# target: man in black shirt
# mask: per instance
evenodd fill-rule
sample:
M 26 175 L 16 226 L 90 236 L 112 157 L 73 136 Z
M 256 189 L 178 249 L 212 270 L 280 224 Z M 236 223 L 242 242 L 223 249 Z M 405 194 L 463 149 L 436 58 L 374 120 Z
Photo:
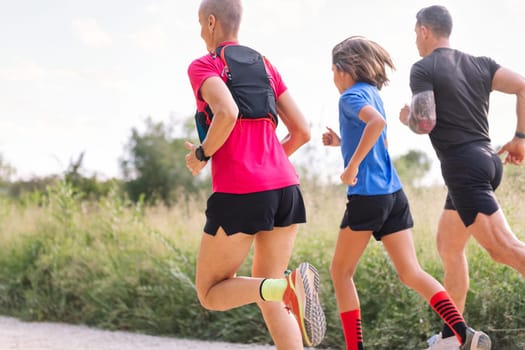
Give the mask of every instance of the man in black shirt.
M 422 59 L 413 65 L 410 77 L 410 85 L 413 95 L 410 107 L 406 106 L 400 111 L 400 120 L 415 132 L 421 134 L 428 134 L 441 164 L 442 175 L 448 190 L 446 201 L 438 226 L 437 235 L 437 246 L 445 268 L 444 286 L 460 310 L 464 311 L 469 282 L 468 267 L 464 249 L 471 235 L 483 246 L 495 261 L 510 266 L 525 276 L 525 244 L 516 238 L 511 230 L 494 194 L 501 180 L 503 167 L 499 154 L 505 154 L 504 163 L 521 165 L 525 157 L 525 78 L 499 65 L 489 57 L 475 57 L 451 48 L 449 42 L 452 25 L 452 19 L 447 9 L 441 6 L 431 6 L 418 11 L 415 29 L 417 47 Z M 517 95 L 517 125 L 514 137 L 497 152 L 493 150 L 489 136 L 488 116 L 489 96 L 492 90 Z M 430 350 L 458 349 L 459 345 L 450 329 L 446 325 L 442 332 L 429 341 Z

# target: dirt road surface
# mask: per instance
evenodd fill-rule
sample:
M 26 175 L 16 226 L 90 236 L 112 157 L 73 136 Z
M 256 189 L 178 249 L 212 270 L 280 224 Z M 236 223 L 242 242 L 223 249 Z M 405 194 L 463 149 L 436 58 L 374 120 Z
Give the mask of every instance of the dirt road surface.
M 0 316 L 0 350 L 231 350 L 249 349 L 254 350 L 265 350 L 276 349 L 271 346 L 234 344 L 218 342 L 209 342 L 163 337 L 158 337 L 125 332 L 117 332 L 102 330 L 81 326 L 56 323 L 39 323 L 24 322 L 14 318 Z

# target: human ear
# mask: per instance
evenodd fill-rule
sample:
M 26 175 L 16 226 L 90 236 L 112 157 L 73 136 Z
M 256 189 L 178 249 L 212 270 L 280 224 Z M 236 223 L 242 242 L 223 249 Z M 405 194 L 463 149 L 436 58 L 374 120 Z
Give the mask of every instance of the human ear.
M 216 17 L 212 14 L 211 13 L 208 17 L 208 28 L 211 33 L 213 33 L 215 28 L 216 22 Z
M 422 34 L 425 39 L 427 39 L 429 35 L 430 31 L 429 30 L 426 26 L 422 25 L 420 28 Z

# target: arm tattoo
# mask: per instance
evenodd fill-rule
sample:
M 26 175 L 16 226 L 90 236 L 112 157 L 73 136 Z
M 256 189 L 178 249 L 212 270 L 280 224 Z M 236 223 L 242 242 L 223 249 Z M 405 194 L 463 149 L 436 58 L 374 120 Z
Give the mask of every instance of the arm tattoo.
M 436 123 L 436 109 L 434 95 L 433 91 L 426 91 L 415 94 L 412 99 L 411 108 L 409 119 L 409 126 L 412 131 L 418 134 L 427 134 L 431 132 Z

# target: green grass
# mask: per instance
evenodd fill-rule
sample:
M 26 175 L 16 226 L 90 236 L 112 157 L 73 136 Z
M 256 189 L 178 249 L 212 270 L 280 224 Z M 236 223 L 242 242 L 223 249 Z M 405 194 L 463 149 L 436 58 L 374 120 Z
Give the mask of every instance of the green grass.
M 121 329 L 152 334 L 247 343 L 267 343 L 271 342 L 257 307 L 252 305 L 225 312 L 212 312 L 202 309 L 197 299 L 194 286 L 195 260 L 204 219 L 205 195 L 171 207 L 147 207 L 122 200 L 113 194 L 96 202 L 82 202 L 68 185 L 62 183 L 52 187 L 48 197 L 21 203 L 0 198 L 0 313 L 30 320 L 46 320 L 85 324 L 108 329 Z M 361 298 L 365 344 L 372 349 L 423 349 L 428 336 L 439 330 L 440 320 L 417 294 L 402 285 L 379 243 L 372 240 L 357 270 L 356 281 Z M 494 349 L 525 349 L 525 281 L 513 270 L 494 263 L 477 244 L 471 243 L 468 250 L 472 278 L 465 317 L 472 326 L 486 330 L 493 337 Z M 318 267 L 322 278 L 321 297 L 328 321 L 327 335 L 320 347 L 335 349 L 343 348 L 344 341 L 329 275 L 329 266 L 345 201 L 344 188 L 340 186 L 320 186 L 306 183 L 303 187 L 308 213 L 308 223 L 300 229 L 290 267 L 306 260 Z M 422 266 L 439 280 L 442 276 L 442 270 L 435 246 L 434 232 L 445 194 L 442 187 L 407 190 L 415 220 L 414 237 Z M 519 176 L 504 183 L 498 194 L 511 225 L 523 240 L 521 219 L 525 213 L 519 204 L 522 184 Z M 249 257 L 239 274 L 249 274 Z

